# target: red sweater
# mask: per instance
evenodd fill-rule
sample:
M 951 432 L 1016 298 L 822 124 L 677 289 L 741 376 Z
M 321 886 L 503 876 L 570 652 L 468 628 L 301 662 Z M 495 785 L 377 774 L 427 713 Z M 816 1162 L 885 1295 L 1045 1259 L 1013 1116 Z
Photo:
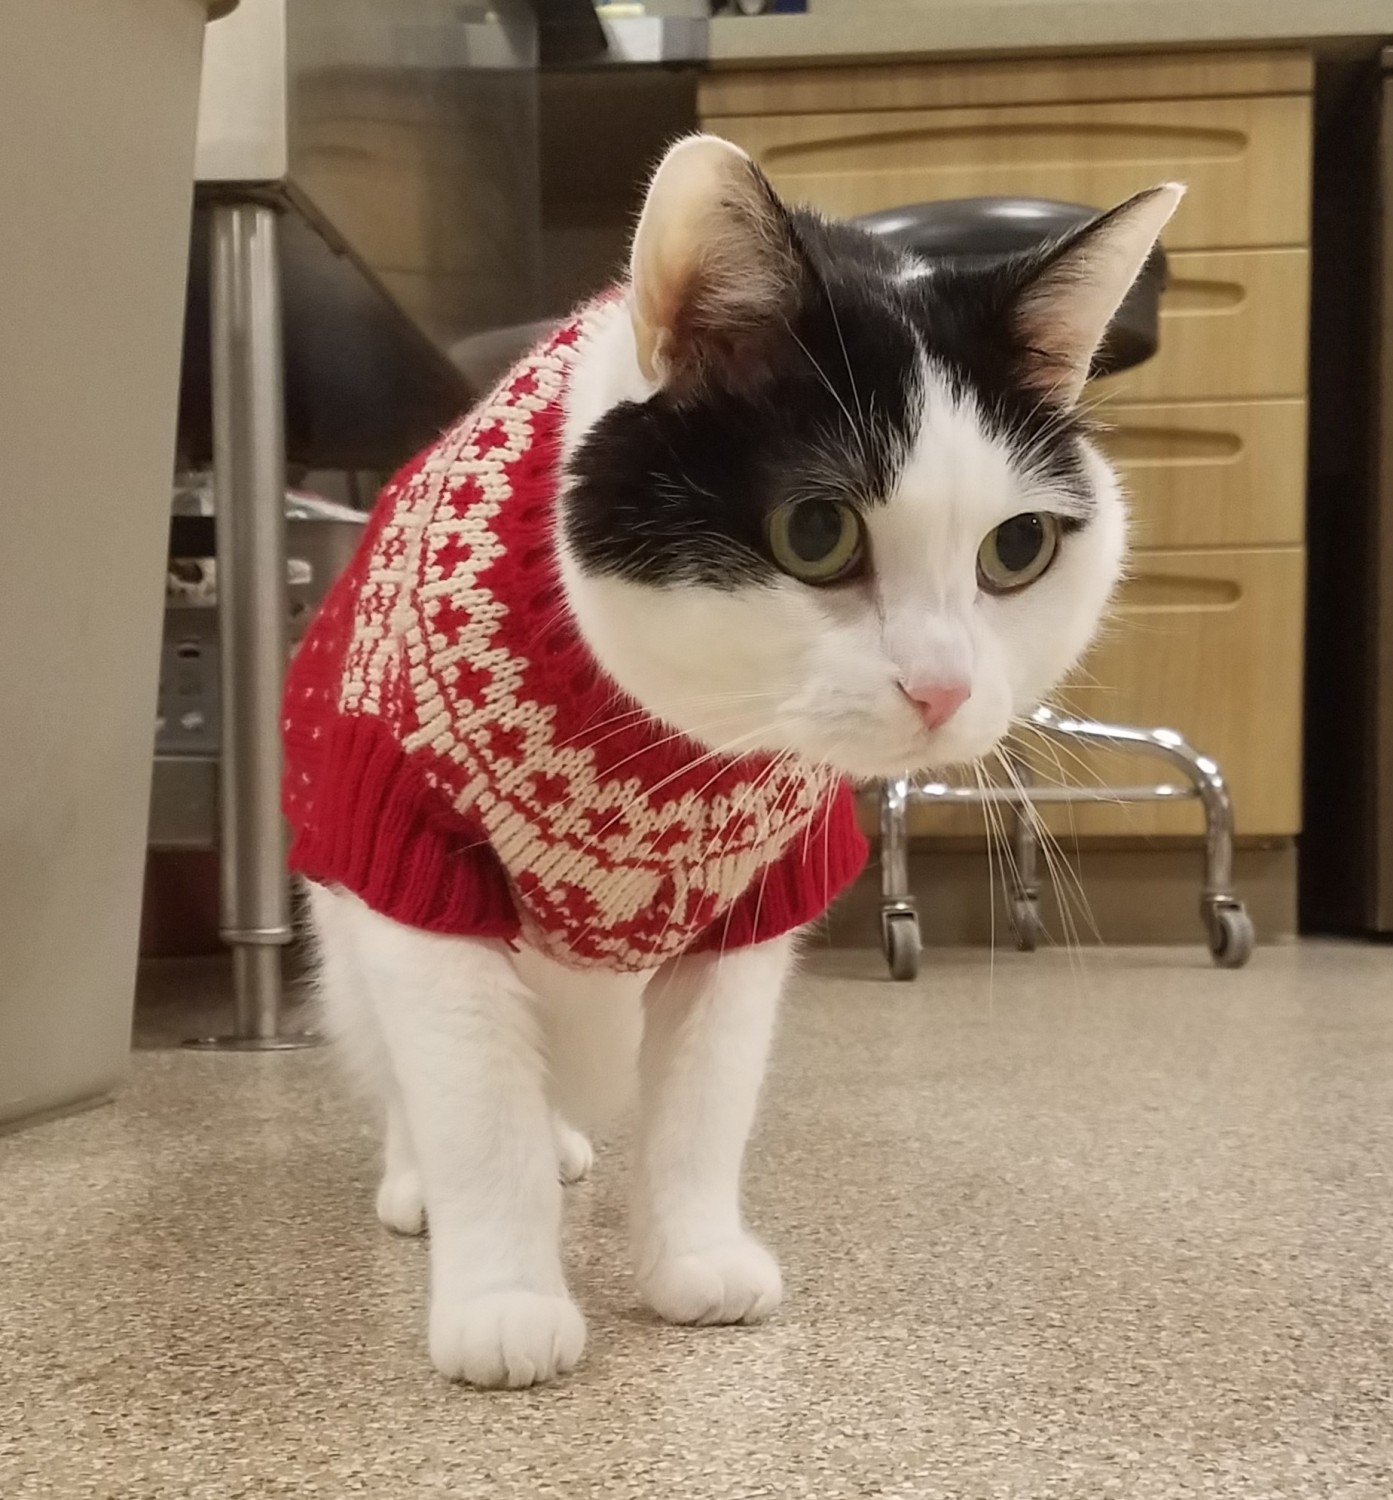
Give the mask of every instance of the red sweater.
M 763 942 L 816 918 L 861 868 L 866 854 L 847 785 L 830 773 L 764 756 L 718 757 L 642 712 L 601 670 L 579 634 L 558 578 L 554 535 L 564 388 L 599 310 L 592 305 L 515 368 L 487 400 L 393 478 L 382 492 L 353 563 L 332 587 L 290 667 L 285 698 L 285 812 L 293 829 L 292 866 L 317 882 L 345 887 L 388 918 L 433 932 L 524 940 L 570 966 L 642 972 L 681 952 Z

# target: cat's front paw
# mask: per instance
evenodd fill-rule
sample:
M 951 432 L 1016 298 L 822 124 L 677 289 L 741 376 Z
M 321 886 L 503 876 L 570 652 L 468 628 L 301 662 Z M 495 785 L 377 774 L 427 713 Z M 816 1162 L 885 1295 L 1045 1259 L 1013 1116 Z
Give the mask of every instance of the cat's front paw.
M 431 1357 L 437 1369 L 448 1378 L 487 1388 L 521 1388 L 545 1382 L 576 1367 L 585 1343 L 585 1325 L 581 1314 L 570 1298 L 516 1290 L 490 1293 L 461 1301 L 432 1301 L 429 1338 Z
M 693 1252 L 660 1256 L 640 1277 L 640 1289 L 645 1302 L 666 1321 L 678 1324 L 726 1324 L 759 1322 L 773 1312 L 782 1300 L 782 1277 L 777 1263 L 765 1248 L 749 1236 L 739 1236 Z
M 406 1236 L 418 1236 L 424 1232 L 426 1225 L 424 1195 L 419 1173 L 412 1170 L 384 1174 L 376 1194 L 376 1211 L 380 1222 L 394 1233 Z

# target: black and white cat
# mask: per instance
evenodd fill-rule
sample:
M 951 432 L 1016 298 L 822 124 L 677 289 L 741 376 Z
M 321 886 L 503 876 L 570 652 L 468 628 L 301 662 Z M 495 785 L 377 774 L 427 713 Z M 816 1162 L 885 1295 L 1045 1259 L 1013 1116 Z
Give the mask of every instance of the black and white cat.
M 1076 409 L 1094 351 L 1182 194 L 1172 185 L 1142 193 L 1063 242 L 987 270 L 953 269 L 894 254 L 865 233 L 783 205 L 744 153 L 712 137 L 678 143 L 656 172 L 635 237 L 629 283 L 591 309 L 565 381 L 554 545 L 564 611 L 622 699 L 719 760 L 735 746 L 789 765 L 863 778 L 974 760 L 1054 686 L 1087 646 L 1122 572 L 1126 527 L 1119 487 Z M 480 1385 L 527 1385 L 572 1369 L 583 1351 L 584 1323 L 565 1286 L 559 1250 L 561 1179 L 586 1171 L 590 1147 L 572 1127 L 637 1059 L 639 1104 L 632 1247 L 640 1294 L 662 1317 L 681 1324 L 758 1321 L 780 1303 L 780 1269 L 741 1219 L 739 1175 L 795 937 L 665 956 L 656 971 L 569 962 L 522 937 L 457 936 L 391 919 L 370 899 L 322 878 L 310 887 L 328 1022 L 364 1063 L 386 1110 L 386 1159 L 377 1213 L 400 1233 L 431 1227 L 430 1351 L 442 1373 Z M 399 586 L 402 566 L 363 572 L 366 593 Z M 409 562 L 429 540 L 425 522 L 398 544 Z M 365 704 L 380 688 L 350 681 L 343 701 Z M 402 649 L 399 680 L 410 685 L 416 657 Z M 449 586 L 437 567 L 422 591 Z M 433 484 L 430 461 L 412 483 Z

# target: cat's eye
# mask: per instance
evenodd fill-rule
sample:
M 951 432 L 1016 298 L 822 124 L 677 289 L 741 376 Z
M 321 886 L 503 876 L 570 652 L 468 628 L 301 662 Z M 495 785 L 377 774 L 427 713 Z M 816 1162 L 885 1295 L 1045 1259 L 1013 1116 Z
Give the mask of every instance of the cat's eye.
M 784 502 L 770 514 L 767 526 L 770 549 L 779 567 L 802 582 L 814 585 L 826 585 L 846 580 L 859 571 L 865 556 L 865 533 L 859 513 L 851 506 L 833 499 L 807 498 Z
M 1013 516 L 990 532 L 979 548 L 977 567 L 979 584 L 986 591 L 998 595 L 1017 591 L 1036 581 L 1049 567 L 1057 551 L 1060 538 L 1059 517 L 1049 513 L 1029 512 Z

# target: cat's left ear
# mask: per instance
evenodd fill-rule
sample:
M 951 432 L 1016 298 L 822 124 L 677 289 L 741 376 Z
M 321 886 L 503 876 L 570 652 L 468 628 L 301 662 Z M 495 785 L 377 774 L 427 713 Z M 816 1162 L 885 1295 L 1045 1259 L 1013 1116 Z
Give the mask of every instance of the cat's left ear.
M 1015 314 L 1017 333 L 1026 351 L 1025 383 L 1042 397 L 1070 407 L 1077 401 L 1088 375 L 1090 366 L 1108 328 L 1184 194 L 1184 187 L 1171 182 L 1143 192 L 1095 219 L 1049 249 L 1018 297 Z
M 727 389 L 751 389 L 767 378 L 788 337 L 788 327 L 804 293 L 808 273 L 781 202 L 757 165 L 737 146 L 714 136 L 696 134 L 674 144 L 658 167 L 648 191 L 632 247 L 630 305 L 640 366 L 645 378 L 681 396 L 712 383 Z

